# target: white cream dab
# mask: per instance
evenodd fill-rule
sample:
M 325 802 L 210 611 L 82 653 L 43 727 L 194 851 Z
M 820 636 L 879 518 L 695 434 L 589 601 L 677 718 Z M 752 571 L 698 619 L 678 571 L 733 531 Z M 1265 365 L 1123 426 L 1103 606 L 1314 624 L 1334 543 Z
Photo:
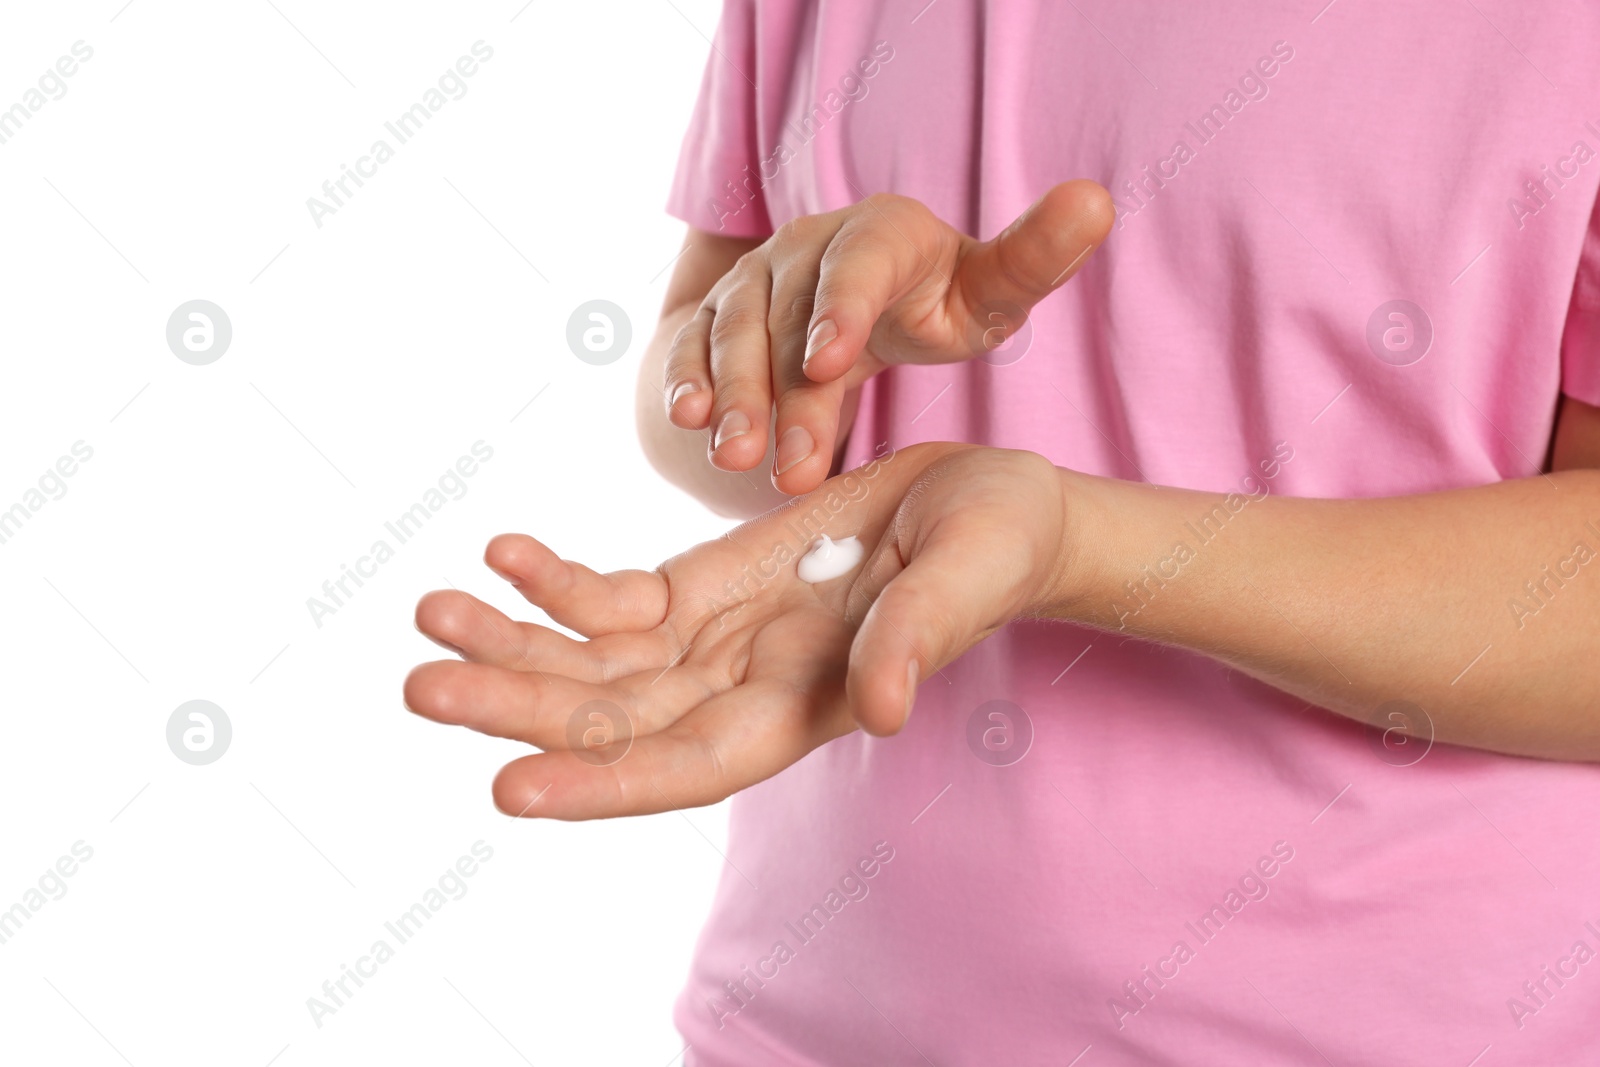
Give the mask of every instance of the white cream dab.
M 851 536 L 835 541 L 823 535 L 798 562 L 798 575 L 804 582 L 817 583 L 833 579 L 847 574 L 861 563 L 864 555 L 864 547 L 856 536 Z

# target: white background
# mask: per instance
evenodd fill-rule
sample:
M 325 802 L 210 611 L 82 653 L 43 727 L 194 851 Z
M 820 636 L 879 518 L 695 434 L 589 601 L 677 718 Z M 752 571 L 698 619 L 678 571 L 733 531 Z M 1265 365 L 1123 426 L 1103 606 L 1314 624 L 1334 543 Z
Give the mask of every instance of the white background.
M 94 454 L 0 549 L 6 704 L 0 762 L 0 911 L 16 903 L 79 840 L 94 853 L 0 950 L 0 1062 L 85 1064 L 677 1063 L 681 1049 L 669 1013 L 721 867 L 722 808 L 599 824 L 507 820 L 490 803 L 490 778 L 521 746 L 433 724 L 403 710 L 399 686 L 412 664 L 444 655 L 413 630 L 412 607 L 423 592 L 453 583 L 524 619 L 541 617 L 480 564 L 491 535 L 522 530 L 599 569 L 649 565 L 727 526 L 655 477 L 637 452 L 630 385 L 683 232 L 661 209 L 717 17 L 715 0 L 602 3 L 309 4 L 304 0 L 105 0 L 97 3 L 8 5 L 0 38 L 0 109 L 16 103 L 80 39 L 94 55 L 0 150 L 0 352 L 0 511 L 16 503 L 80 439 Z M 305 203 L 376 139 L 480 38 L 494 57 L 319 230 Z M 306 1002 L 377 939 L 479 839 L 494 849 L 466 889 L 318 1028 Z M 358 557 L 479 439 L 494 457 L 335 614 L 316 627 L 305 602 Z M 632 317 L 633 347 L 609 367 L 580 363 L 564 342 L 568 314 L 595 297 L 617 302 Z M 168 315 L 197 297 L 218 303 L 232 320 L 232 347 L 207 367 L 181 363 L 165 343 Z M 217 763 L 190 767 L 167 749 L 167 718 L 190 699 L 213 700 L 232 720 L 232 744 Z

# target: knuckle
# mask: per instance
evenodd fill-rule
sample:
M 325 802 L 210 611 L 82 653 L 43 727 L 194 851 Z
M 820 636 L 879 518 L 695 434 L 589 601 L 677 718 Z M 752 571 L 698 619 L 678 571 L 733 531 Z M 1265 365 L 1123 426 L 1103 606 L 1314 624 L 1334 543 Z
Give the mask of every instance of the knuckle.
M 859 216 L 853 223 L 843 227 L 824 253 L 820 262 L 821 275 L 819 288 L 832 288 L 838 281 L 832 276 L 841 267 L 848 266 L 855 272 L 872 263 L 892 259 L 895 242 L 904 239 L 875 213 L 870 216 Z
M 727 275 L 731 282 L 742 282 L 764 275 L 768 269 L 768 260 L 765 244 L 754 249 L 744 253 L 737 259 Z
M 766 380 L 743 374 L 731 374 L 718 379 L 711 420 L 714 426 L 728 412 L 737 410 L 756 421 L 754 415 L 769 411 L 770 396 Z
M 774 303 L 769 319 L 769 324 L 774 330 L 785 331 L 803 331 L 809 324 L 817 303 L 816 292 L 812 289 L 802 289 L 787 299 Z
M 921 218 L 932 213 L 920 200 L 893 192 L 875 192 L 864 199 L 859 214 L 869 216 L 881 222 L 887 219 L 900 220 Z
M 995 267 L 1002 281 L 1013 289 L 1023 293 L 1036 292 L 1043 286 L 1041 280 L 1028 274 L 1016 260 L 1014 256 L 1003 253 L 995 257 Z
M 1035 452 L 1023 450 L 1018 450 L 1016 460 L 1025 472 L 1041 479 L 1054 478 L 1057 474 L 1057 468 L 1051 460 L 1043 455 Z
M 730 342 L 746 338 L 753 332 L 765 336 L 767 324 L 766 316 L 752 306 L 740 304 L 719 309 L 710 329 L 710 339 L 713 347 L 720 347 Z
M 815 239 L 825 225 L 820 216 L 810 215 L 802 215 L 787 221 L 779 226 L 774 235 L 770 240 L 775 243 L 786 244 L 803 244 Z
M 698 355 L 698 350 L 702 348 L 705 342 L 706 330 L 704 323 L 697 319 L 681 326 L 674 336 L 668 351 L 669 366 L 689 361 Z
M 807 381 L 784 385 L 774 400 L 775 414 L 785 429 L 796 423 L 804 423 L 813 433 L 828 432 L 827 403 L 826 395 L 822 389 Z

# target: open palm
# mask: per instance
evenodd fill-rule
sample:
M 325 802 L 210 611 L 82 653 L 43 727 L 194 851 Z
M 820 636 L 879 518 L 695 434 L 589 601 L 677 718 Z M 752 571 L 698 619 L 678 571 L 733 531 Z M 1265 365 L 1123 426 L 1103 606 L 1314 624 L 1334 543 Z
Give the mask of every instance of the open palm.
M 556 622 L 588 638 L 580 641 L 545 626 L 513 621 L 482 601 L 455 590 L 430 593 L 417 606 L 418 629 L 464 659 L 421 664 L 405 681 L 406 705 L 425 717 L 523 741 L 545 751 L 509 763 L 495 780 L 495 804 L 510 814 L 574 819 L 647 813 L 712 803 L 778 772 L 818 746 L 858 727 L 889 734 L 903 725 L 917 682 L 1029 606 L 1030 598 L 1054 578 L 1065 514 L 1055 468 L 1033 454 L 957 445 L 918 445 L 828 482 L 814 492 L 649 570 L 601 574 L 562 559 L 530 536 L 502 535 L 489 544 L 485 561 Z M 848 575 L 811 586 L 797 576 L 795 562 L 819 535 L 858 537 L 866 547 L 865 561 Z

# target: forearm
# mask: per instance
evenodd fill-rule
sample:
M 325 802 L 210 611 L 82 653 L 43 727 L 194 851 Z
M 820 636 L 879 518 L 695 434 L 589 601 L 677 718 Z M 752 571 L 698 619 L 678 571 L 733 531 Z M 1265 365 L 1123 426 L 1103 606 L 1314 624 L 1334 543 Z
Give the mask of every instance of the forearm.
M 1426 710 L 1439 740 L 1523 755 L 1574 760 L 1600 759 L 1600 470 L 1570 470 L 1539 477 L 1444 493 L 1371 500 L 1319 500 L 1199 493 L 1060 472 L 1074 508 L 1062 570 L 1041 613 L 1200 651 L 1319 706 L 1368 722 L 1385 702 L 1406 700 Z

